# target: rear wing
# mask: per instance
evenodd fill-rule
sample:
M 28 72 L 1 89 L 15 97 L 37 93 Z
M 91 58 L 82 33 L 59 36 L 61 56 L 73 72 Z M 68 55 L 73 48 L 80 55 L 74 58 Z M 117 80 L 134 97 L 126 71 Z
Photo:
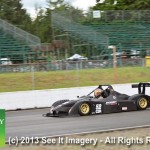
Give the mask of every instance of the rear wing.
M 141 94 L 145 94 L 146 87 L 150 87 L 150 83 L 141 83 L 137 84 L 132 84 L 132 88 L 138 88 L 138 93 Z

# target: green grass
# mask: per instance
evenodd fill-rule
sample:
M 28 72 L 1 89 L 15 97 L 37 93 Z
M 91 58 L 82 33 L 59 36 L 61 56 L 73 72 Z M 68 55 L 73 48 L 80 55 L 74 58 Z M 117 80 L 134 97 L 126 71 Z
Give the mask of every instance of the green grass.
M 124 83 L 145 82 L 149 82 L 150 80 L 150 70 L 149 68 L 141 67 L 126 67 L 124 68 L 117 68 L 116 74 L 116 78 L 114 75 L 114 71 L 112 68 L 108 69 L 94 69 L 82 70 L 74 71 L 76 70 L 66 71 L 55 71 L 45 72 L 25 73 L 10 73 L 0 74 L 0 92 L 20 91 L 31 90 L 47 89 L 62 88 L 72 87 L 83 86 L 91 86 L 101 84 L 107 84 Z

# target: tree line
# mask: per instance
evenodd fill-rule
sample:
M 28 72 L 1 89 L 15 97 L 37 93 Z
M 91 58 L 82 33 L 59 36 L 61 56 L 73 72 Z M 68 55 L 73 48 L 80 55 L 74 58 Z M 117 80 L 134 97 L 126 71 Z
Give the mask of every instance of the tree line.
M 0 18 L 5 20 L 20 28 L 21 28 L 26 31 L 39 37 L 43 43 L 50 43 L 52 40 L 52 32 L 51 19 L 51 15 L 52 11 L 68 11 L 72 13 L 72 17 L 75 13 L 76 15 L 81 17 L 74 18 L 79 20 L 79 19 L 84 21 L 88 16 L 83 15 L 83 10 L 79 10 L 78 8 L 74 8 L 71 4 L 68 3 L 63 0 L 57 0 L 55 1 L 51 0 L 47 0 L 47 7 L 45 8 L 37 7 L 35 8 L 36 12 L 36 15 L 34 19 L 28 14 L 26 9 L 24 8 L 22 3 L 21 0 L 0 0 Z M 101 2 L 100 0 L 96 0 L 96 5 L 90 8 L 89 7 L 89 11 L 94 10 L 149 10 L 150 8 L 150 0 L 104 0 Z

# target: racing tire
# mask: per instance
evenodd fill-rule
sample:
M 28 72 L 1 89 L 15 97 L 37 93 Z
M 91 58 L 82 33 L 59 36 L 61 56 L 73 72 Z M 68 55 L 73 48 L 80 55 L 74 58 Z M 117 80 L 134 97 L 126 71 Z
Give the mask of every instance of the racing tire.
M 146 109 L 148 105 L 148 101 L 147 98 L 146 98 L 143 96 L 141 96 L 137 101 L 137 106 L 138 110 L 145 110 Z
M 55 107 L 68 101 L 70 100 L 59 100 L 55 102 L 52 104 L 52 107 Z
M 91 108 L 90 104 L 85 102 L 84 102 L 80 104 L 79 107 L 79 114 L 82 116 L 86 116 L 90 114 Z

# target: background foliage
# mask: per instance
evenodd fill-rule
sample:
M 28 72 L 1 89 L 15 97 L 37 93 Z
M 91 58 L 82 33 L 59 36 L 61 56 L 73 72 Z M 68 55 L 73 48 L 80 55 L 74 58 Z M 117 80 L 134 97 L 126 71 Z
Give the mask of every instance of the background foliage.
M 69 13 L 74 14 L 78 14 L 79 18 L 73 18 L 75 19 L 79 19 L 82 21 L 87 21 L 87 16 L 84 15 L 82 10 L 75 8 L 68 3 L 64 2 L 64 0 L 58 0 L 54 2 L 51 0 L 47 0 L 47 6 L 46 8 L 36 7 L 36 15 L 34 19 L 28 14 L 26 9 L 24 9 L 21 0 L 0 0 L 0 18 L 8 21 L 8 22 L 13 24 L 20 28 L 24 29 L 32 34 L 36 35 L 40 38 L 43 43 L 48 43 L 52 41 L 52 37 L 51 18 L 51 12 L 54 11 L 66 11 Z M 100 0 L 96 0 L 97 4 L 93 7 L 88 10 L 138 10 L 149 10 L 150 8 L 150 0 L 105 0 L 101 3 Z

